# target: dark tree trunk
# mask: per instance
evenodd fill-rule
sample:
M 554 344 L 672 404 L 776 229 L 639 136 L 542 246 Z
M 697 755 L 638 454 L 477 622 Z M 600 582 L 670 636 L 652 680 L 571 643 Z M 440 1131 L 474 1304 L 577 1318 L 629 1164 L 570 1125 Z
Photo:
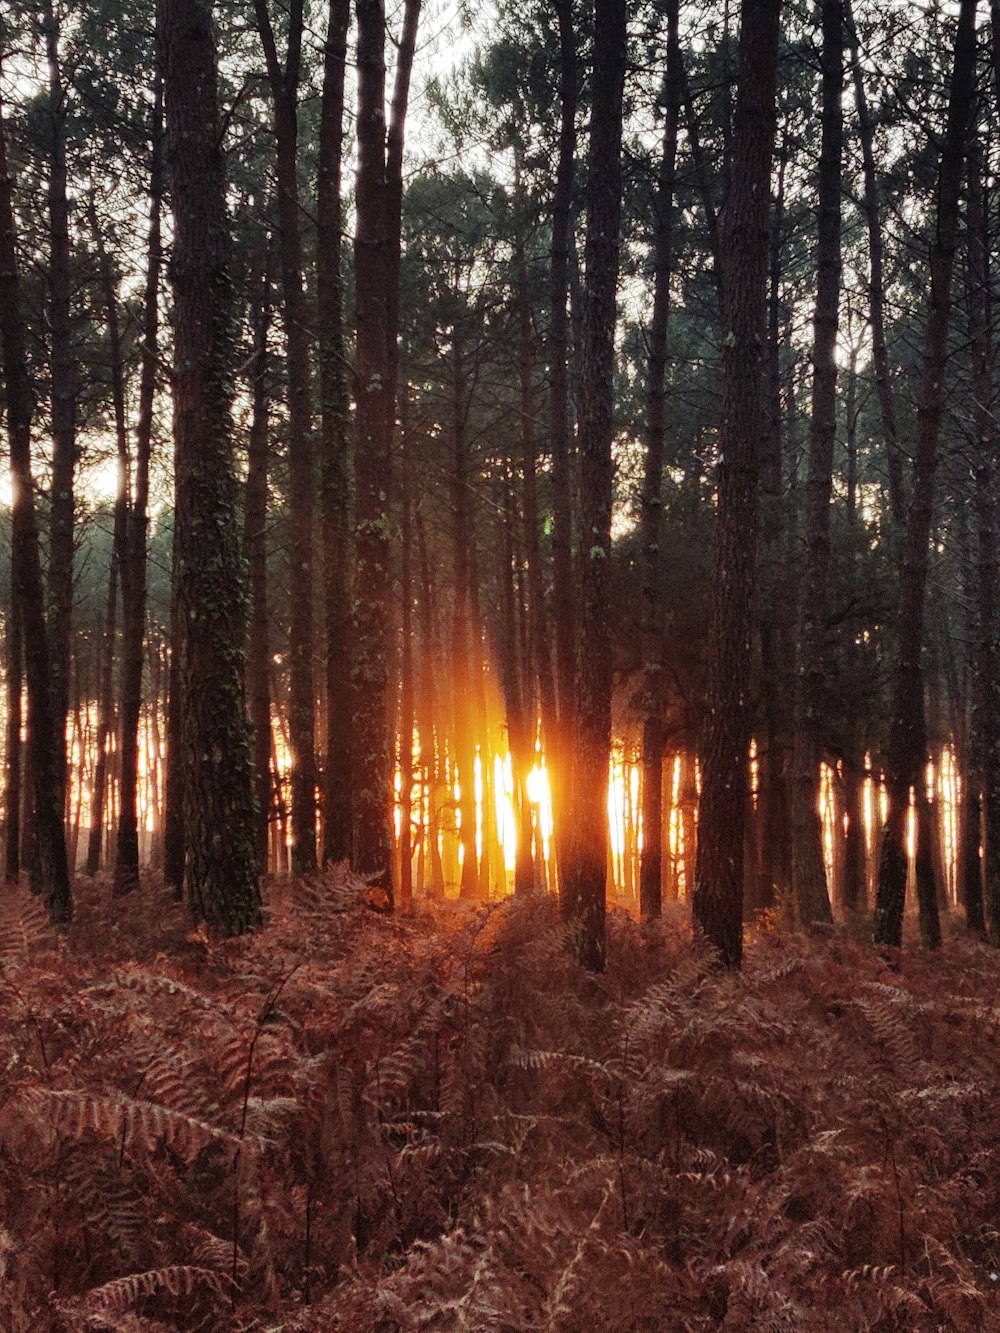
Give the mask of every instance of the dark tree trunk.
M 261 909 L 254 843 L 254 806 L 249 735 L 244 698 L 246 618 L 231 437 L 230 406 L 232 358 L 227 260 L 229 247 L 216 85 L 216 53 L 209 12 L 199 0 L 158 0 L 164 55 L 168 145 L 174 220 L 174 248 L 170 274 L 173 289 L 175 474 L 177 479 L 176 568 L 179 629 L 186 875 L 189 902 L 195 916 L 222 934 L 238 934 L 260 923 Z
M 356 347 L 354 364 L 356 521 L 352 678 L 354 711 L 353 858 L 356 871 L 380 877 L 391 905 L 393 897 L 392 872 L 393 750 L 389 733 L 388 666 L 392 613 L 389 562 L 388 497 L 391 491 L 391 460 L 395 413 L 399 288 L 402 147 L 409 82 L 420 0 L 406 0 L 388 136 L 385 117 L 385 14 L 383 0 L 356 0 L 358 85 L 355 268 Z
M 642 659 L 644 671 L 644 710 L 642 761 L 643 842 L 640 870 L 640 914 L 645 919 L 658 917 L 662 909 L 663 839 L 662 776 L 664 748 L 663 717 L 665 702 L 663 646 L 663 570 L 661 549 L 663 536 L 663 483 L 666 413 L 666 381 L 671 274 L 673 262 L 673 206 L 680 98 L 678 0 L 670 0 L 667 10 L 667 72 L 664 93 L 664 121 L 658 185 L 653 203 L 654 225 L 654 303 L 648 338 L 646 453 L 642 498 L 641 534 L 642 554 Z
M 762 391 L 766 338 L 770 172 L 775 133 L 775 102 L 780 0 L 743 0 L 739 87 L 734 141 L 733 184 L 722 221 L 722 242 L 725 339 L 713 592 L 709 641 L 709 681 L 702 753 L 703 772 L 693 906 L 695 923 L 729 966 L 739 966 L 742 955 L 742 909 L 745 818 L 748 805 L 750 650 L 758 512 L 758 440 L 767 434 Z
M 944 402 L 953 270 L 958 228 L 959 201 L 974 85 L 976 0 L 962 0 L 959 13 L 946 130 L 939 171 L 935 237 L 930 256 L 930 294 L 919 389 L 913 487 L 903 544 L 890 713 L 890 732 L 886 768 L 890 807 L 881 842 L 874 938 L 878 945 L 901 945 L 906 883 L 905 823 L 910 788 L 922 784 L 927 745 L 923 686 L 922 653 L 927 573 L 940 428 Z M 921 904 L 922 936 L 928 946 L 940 941 L 935 894 Z M 918 890 L 926 894 L 927 880 L 918 878 Z
M 118 463 L 118 475 L 114 514 L 114 539 L 109 571 L 104 637 L 98 689 L 99 694 L 95 768 L 91 791 L 91 818 L 85 867 L 87 875 L 94 876 L 99 869 L 105 828 L 109 759 L 109 742 L 115 726 L 114 666 L 118 595 L 121 565 L 127 539 L 129 476 L 129 456 L 126 415 L 124 359 L 115 273 L 101 235 L 95 202 L 91 199 L 90 221 L 97 253 L 107 322 L 111 367 L 111 384 Z
M 270 265 L 265 259 L 265 273 L 253 318 L 254 343 L 251 420 L 248 444 L 248 469 L 245 497 L 243 553 L 248 567 L 251 599 L 248 644 L 248 686 L 253 734 L 254 782 L 256 804 L 255 843 L 258 871 L 266 874 L 268 862 L 268 838 L 273 802 L 269 631 L 267 585 L 267 521 L 269 434 L 269 374 L 267 344 L 270 321 Z
M 414 751 L 413 744 L 415 717 L 413 642 L 412 485 L 408 460 L 404 458 L 401 470 L 402 509 L 401 518 L 401 584 L 400 719 L 399 732 L 401 784 L 401 813 L 399 843 L 400 874 L 399 881 L 400 901 L 405 910 L 411 906 L 413 893 L 412 860 L 412 792 L 414 781 Z M 404 447 L 406 442 L 406 418 L 400 421 Z
M 869 246 L 869 305 L 872 340 L 872 352 L 886 456 L 890 512 L 895 523 L 901 526 L 905 519 L 905 510 L 902 454 L 899 446 L 885 328 L 884 245 L 878 193 L 873 126 L 868 106 L 858 40 L 850 0 L 844 0 L 844 16 L 850 48 L 858 131 L 862 150 L 863 184 L 862 205 L 867 227 Z
M 324 760 L 324 863 L 338 862 L 351 857 L 351 755 L 352 745 L 350 619 L 349 387 L 343 331 L 342 218 L 342 156 L 345 68 L 350 0 L 331 0 L 324 63 L 317 189 L 317 294 L 321 415 L 321 458 L 320 462 L 326 635 L 326 748 Z
M 444 893 L 444 881 L 438 835 L 438 815 L 442 786 L 440 732 L 436 725 L 438 702 L 434 670 L 435 644 L 434 619 L 434 600 L 424 521 L 421 509 L 418 504 L 414 517 L 419 567 L 421 668 L 420 703 L 421 760 L 425 783 L 429 790 L 429 826 L 427 832 L 431 865 L 431 894 L 439 899 Z
M 580 615 L 574 748 L 567 861 L 561 884 L 561 911 L 573 935 L 573 949 L 580 964 L 598 972 L 605 967 L 605 909 L 608 844 L 607 793 L 611 727 L 610 551 L 611 537 L 614 342 L 620 236 L 622 103 L 626 53 L 626 8 L 624 0 L 596 0 L 592 111 L 587 189 L 586 280 L 578 436 L 580 460 Z
M 155 82 L 151 132 L 150 204 L 143 314 L 142 349 L 133 487 L 121 560 L 122 618 L 120 796 L 113 892 L 119 897 L 137 887 L 139 876 L 139 833 L 138 786 L 139 734 L 142 694 L 146 608 L 146 569 L 150 466 L 158 359 L 158 309 L 161 262 L 161 204 L 163 188 L 163 134 L 162 79 L 158 68 Z
M 52 3 L 46 0 L 44 19 L 48 71 L 50 128 L 48 198 L 49 252 L 49 303 L 52 464 L 49 539 L 48 584 L 52 709 L 57 775 L 65 808 L 67 776 L 66 726 L 68 713 L 73 597 L 74 535 L 74 482 L 76 455 L 77 368 L 73 350 L 71 303 L 72 284 L 66 149 L 66 87 L 62 78 L 59 54 L 59 23 Z
M 548 347 L 549 379 L 549 424 L 551 445 L 553 526 L 552 539 L 553 599 L 557 700 L 557 735 L 545 738 L 555 818 L 559 859 L 567 849 L 563 846 L 572 756 L 572 730 L 575 719 L 576 657 L 576 587 L 573 561 L 571 426 L 569 361 L 570 343 L 569 301 L 578 88 L 577 49 L 572 0 L 553 0 L 559 28 L 559 135 L 552 208 L 549 298 L 550 313 Z
M 12 568 L 12 583 L 5 628 L 6 696 L 7 705 L 5 763 L 4 825 L 5 829 L 5 882 L 18 883 L 21 865 L 20 846 L 20 812 L 23 760 L 21 739 L 22 717 L 23 663 L 24 653 L 20 614 L 14 592 L 17 580 L 16 574 Z
M 255 0 L 256 20 L 264 51 L 274 113 L 278 212 L 288 402 L 289 558 L 296 594 L 291 600 L 289 642 L 289 730 L 291 757 L 292 873 L 303 875 L 316 868 L 316 809 L 313 583 L 314 469 L 308 319 L 302 273 L 302 249 L 298 187 L 298 106 L 303 28 L 303 0 L 293 0 L 288 9 L 288 34 L 285 64 L 280 63 L 266 0 Z
M 830 553 L 830 522 L 837 409 L 837 347 L 841 269 L 841 189 L 843 137 L 843 0 L 822 0 L 822 129 L 818 187 L 817 285 L 814 319 L 812 402 L 805 521 L 804 566 L 800 596 L 795 693 L 793 816 L 793 883 L 797 920 L 807 928 L 833 922 L 825 875 L 822 828 L 818 808 L 820 763 L 824 739 L 824 684 L 828 659 L 826 631 Z
M 185 850 L 183 736 L 180 664 L 181 657 L 180 618 L 177 589 L 177 535 L 175 522 L 172 555 L 170 634 L 170 648 L 167 689 L 167 738 L 164 825 L 164 880 L 178 902 L 182 899 L 185 875 Z M 175 477 L 175 516 L 176 512 L 176 481 Z
M 531 655 L 531 679 L 535 686 L 525 691 L 525 702 L 531 711 L 540 708 L 545 736 L 556 735 L 556 693 L 550 648 L 549 617 L 545 599 L 539 526 L 536 469 L 534 351 L 530 287 L 525 250 L 525 233 L 527 229 L 526 202 L 520 177 L 520 154 L 515 152 L 515 197 L 517 213 L 514 241 L 514 251 L 518 329 L 518 369 L 520 393 L 522 493 L 525 552 L 527 564 Z
M 6 136 L 0 104 L 0 335 L 2 339 L 12 494 L 12 594 L 23 637 L 28 694 L 29 761 L 34 813 L 34 844 L 31 862 L 32 887 L 43 896 L 53 922 L 69 922 L 72 908 L 63 816 L 62 785 L 53 716 L 49 648 L 45 620 L 45 604 L 31 462 L 32 399 L 21 314 L 16 232 L 12 196 L 13 181 L 7 161 Z
M 977 553 L 976 570 L 976 644 L 973 668 L 972 750 L 976 760 L 969 784 L 981 793 L 985 828 L 985 877 L 987 917 L 995 940 L 1000 941 L 1000 610 L 997 599 L 996 471 L 998 435 L 994 416 L 988 261 L 989 241 L 983 196 L 981 155 L 977 144 L 969 152 L 968 229 L 968 255 L 969 317 L 972 348 L 975 446 L 974 486 Z M 979 929 L 972 891 L 965 898 L 974 908 L 968 915 L 972 929 Z

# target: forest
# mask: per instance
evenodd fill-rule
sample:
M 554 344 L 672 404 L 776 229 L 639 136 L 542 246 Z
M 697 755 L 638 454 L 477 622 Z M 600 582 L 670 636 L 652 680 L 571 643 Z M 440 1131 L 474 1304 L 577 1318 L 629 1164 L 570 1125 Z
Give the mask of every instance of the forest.
M 22 0 L 0 6 L 0 404 L 8 464 L 0 484 L 0 1333 L 350 1333 L 1000 1330 L 1000 357 L 1000 0 L 493 0 L 135 0 Z

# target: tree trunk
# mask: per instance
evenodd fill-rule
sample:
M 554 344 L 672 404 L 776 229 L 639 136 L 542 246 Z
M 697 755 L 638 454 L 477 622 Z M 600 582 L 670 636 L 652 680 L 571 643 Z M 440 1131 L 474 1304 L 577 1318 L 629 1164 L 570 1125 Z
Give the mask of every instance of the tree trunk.
M 291 599 L 289 643 L 289 725 L 291 760 L 292 873 L 304 875 L 316 868 L 316 807 L 313 588 L 313 524 L 314 470 L 308 319 L 302 273 L 302 249 L 298 187 L 298 105 L 303 27 L 303 0 L 293 0 L 288 9 L 288 37 L 284 66 L 280 63 L 266 0 L 255 0 L 256 20 L 264 51 L 273 104 L 276 145 L 276 173 L 287 378 L 289 498 L 289 558 L 296 595 Z
M 598 972 L 605 967 L 605 909 L 608 844 L 607 796 L 611 727 L 612 672 L 610 626 L 610 582 L 614 343 L 620 234 L 622 102 L 626 53 L 626 9 L 624 0 L 596 0 L 592 114 L 587 188 L 586 281 L 578 436 L 580 460 L 580 615 L 575 730 L 567 863 L 561 879 L 561 910 L 573 936 L 574 953 L 581 965 Z
M 1000 940 L 1000 609 L 997 602 L 996 470 L 998 437 L 993 411 L 992 349 L 988 268 L 989 240 L 983 196 L 981 155 L 977 144 L 969 152 L 967 262 L 970 331 L 972 348 L 975 447 L 974 486 L 977 551 L 976 586 L 976 648 L 973 667 L 972 751 L 976 761 L 968 783 L 981 793 L 985 828 L 985 880 L 987 917 L 995 940 Z M 973 910 L 974 929 L 979 927 Z M 966 903 L 975 899 L 970 891 Z
M 65 808 L 67 781 L 66 723 L 68 718 L 74 554 L 74 479 L 76 459 L 77 369 L 72 342 L 71 292 L 72 285 L 66 150 L 66 87 L 62 78 L 59 54 L 59 24 L 51 0 L 46 0 L 44 18 L 48 78 L 50 131 L 48 197 L 49 252 L 49 303 L 52 465 L 49 539 L 48 582 L 52 708 L 57 776 Z
M 16 574 L 12 568 L 11 587 L 5 630 L 6 698 L 7 707 L 5 761 L 4 823 L 5 829 L 5 882 L 12 884 L 18 883 L 21 868 L 20 813 L 23 762 L 21 738 L 22 718 L 23 665 L 24 653 L 20 613 L 15 595 Z
M 703 773 L 693 907 L 696 926 L 719 952 L 725 965 L 735 967 L 741 963 L 744 828 L 748 804 L 750 651 L 758 513 L 758 441 L 766 432 L 761 389 L 765 358 L 770 172 L 775 133 L 775 102 L 780 0 L 743 0 L 740 47 L 740 77 L 734 141 L 733 184 L 722 221 L 723 290 L 725 327 L 714 576 L 709 642 L 709 678 L 703 746 Z
M 249 574 L 251 599 L 248 647 L 248 688 L 253 736 L 255 807 L 255 843 L 258 871 L 263 874 L 267 872 L 269 827 L 273 801 L 269 631 L 267 585 L 267 522 L 270 389 L 267 344 L 270 321 L 270 263 L 265 259 L 265 272 L 253 317 L 254 333 L 253 375 L 251 388 L 252 412 L 248 445 L 248 468 L 245 497 L 243 551 Z
M 45 606 L 31 460 L 32 399 L 21 314 L 16 232 L 12 196 L 13 181 L 7 161 L 6 134 L 0 103 L 0 335 L 2 339 L 12 496 L 12 594 L 23 637 L 28 694 L 29 761 L 34 813 L 34 846 L 31 861 L 32 887 L 43 895 L 51 920 L 62 923 L 71 920 L 72 906 L 63 817 L 62 786 L 53 715 L 49 650 L 45 621 Z
M 573 194 L 576 150 L 576 117 L 578 94 L 577 49 L 572 0 L 553 0 L 559 28 L 559 139 L 552 204 L 549 299 L 550 311 L 548 346 L 549 380 L 549 426 L 551 443 L 553 527 L 552 538 L 553 592 L 557 702 L 557 734 L 546 738 L 547 760 L 552 790 L 557 843 L 562 856 L 572 763 L 572 732 L 576 710 L 576 584 L 573 563 L 573 494 L 571 454 L 572 437 L 569 366 L 570 336 L 569 308 Z
M 155 82 L 151 132 L 150 204 L 143 314 L 143 334 L 133 486 L 121 563 L 122 618 L 120 795 L 113 891 L 119 897 L 138 886 L 140 860 L 138 794 L 139 733 L 142 697 L 146 611 L 146 573 L 149 484 L 158 356 L 158 309 L 161 262 L 161 204 L 163 185 L 162 79 L 158 68 Z
M 822 132 L 818 187 L 817 283 L 814 322 L 812 403 L 805 521 L 804 566 L 800 597 L 795 692 L 793 815 L 793 883 L 797 920 L 806 927 L 833 923 L 824 869 L 823 832 L 818 811 L 819 771 L 824 739 L 824 687 L 828 656 L 826 629 L 830 556 L 830 521 L 837 408 L 837 348 L 841 270 L 841 189 L 843 133 L 843 0 L 822 0 Z
M 324 764 L 324 863 L 334 863 L 351 857 L 351 756 L 352 748 L 350 614 L 349 388 L 343 330 L 343 283 L 341 254 L 343 227 L 341 192 L 345 67 L 350 0 L 331 0 L 324 61 L 317 188 L 317 249 L 316 256 L 321 414 L 321 500 L 323 527 L 326 640 L 326 702 L 327 728 Z
M 158 0 L 163 40 L 168 142 L 174 221 L 174 246 L 170 273 L 174 297 L 174 432 L 177 491 L 176 525 L 185 837 L 188 898 L 195 916 L 223 935 L 239 934 L 260 923 L 261 911 L 254 842 L 254 809 L 249 734 L 244 699 L 246 616 L 237 517 L 237 491 L 232 456 L 230 410 L 232 363 L 229 280 L 226 265 L 229 248 L 216 90 L 216 53 L 209 13 L 200 0 Z
M 666 403 L 666 379 L 671 276 L 673 263 L 673 227 L 674 187 L 680 102 L 678 0 L 671 0 L 667 10 L 667 72 L 664 93 L 664 121 L 658 186 L 653 203 L 654 221 L 653 263 L 654 271 L 654 303 L 648 338 L 646 451 L 642 498 L 641 533 L 642 557 L 642 658 L 644 673 L 644 717 L 642 751 L 642 814 L 644 835 L 640 869 L 640 912 L 644 920 L 660 916 L 662 899 L 663 839 L 662 775 L 664 747 L 663 716 L 665 704 L 663 643 L 663 569 L 661 548 L 663 535 L 663 485 Z
M 885 329 L 884 244 L 878 193 L 873 128 L 867 100 L 857 34 L 852 11 L 852 0 L 844 0 L 844 18 L 850 50 L 859 138 L 861 143 L 864 187 L 862 201 L 869 241 L 869 306 L 872 341 L 872 352 L 886 456 L 890 510 L 894 522 L 901 526 L 905 519 L 905 510 L 902 455 L 899 446 Z
M 976 0 L 962 0 L 959 13 L 946 130 L 939 171 L 935 237 L 930 256 L 930 296 L 919 387 L 913 488 L 903 544 L 890 715 L 890 733 L 886 767 L 890 810 L 882 835 L 874 932 L 876 944 L 895 946 L 901 945 L 906 882 L 905 822 L 910 789 L 923 782 L 922 769 L 926 759 L 926 725 L 923 688 L 922 652 L 927 573 L 940 428 L 945 394 L 944 372 L 947 356 L 953 270 L 957 238 L 960 191 L 974 86 Z M 935 943 L 936 895 L 933 902 L 921 902 L 921 921 L 925 943 Z M 926 893 L 927 878 L 919 878 L 917 887 Z

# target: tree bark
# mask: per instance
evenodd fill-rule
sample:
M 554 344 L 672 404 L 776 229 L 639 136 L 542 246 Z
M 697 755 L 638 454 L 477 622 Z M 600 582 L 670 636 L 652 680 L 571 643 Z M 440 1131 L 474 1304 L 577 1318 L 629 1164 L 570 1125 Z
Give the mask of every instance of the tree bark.
M 246 606 L 237 522 L 237 492 L 232 455 L 230 409 L 232 350 L 227 260 L 229 247 L 216 85 L 216 53 L 209 12 L 200 0 L 159 0 L 174 224 L 171 280 L 173 289 L 175 474 L 177 479 L 176 539 L 187 895 L 194 915 L 223 935 L 239 934 L 261 922 L 261 905 L 254 844 L 254 807 L 249 736 L 244 699 Z
M 324 822 L 323 859 L 327 864 L 348 859 L 351 853 L 352 721 L 351 709 L 350 580 L 349 388 L 343 330 L 343 283 L 341 250 L 343 237 L 342 164 L 344 91 L 350 0 L 331 0 L 324 60 L 317 187 L 317 251 L 316 255 L 321 423 L 321 502 L 324 544 L 324 580 L 326 639 L 326 749 L 324 759 Z
M 271 766 L 272 737 L 271 732 L 270 663 L 267 582 L 267 523 L 270 389 L 267 343 L 270 324 L 270 278 L 268 257 L 253 320 L 254 348 L 251 391 L 252 413 L 249 435 L 243 538 L 243 552 L 249 574 L 251 600 L 248 645 L 248 687 L 253 735 L 254 783 L 256 806 L 255 843 L 258 872 L 266 874 L 268 861 L 268 836 L 274 802 Z
M 734 138 L 733 184 L 722 220 L 723 294 L 725 328 L 714 573 L 709 642 L 709 678 L 702 754 L 703 772 L 693 906 L 695 924 L 729 967 L 738 967 L 742 957 L 742 921 L 744 829 L 748 805 L 750 652 L 758 512 L 758 440 L 767 434 L 762 391 L 766 338 L 770 172 L 775 133 L 776 77 L 780 0 L 743 0 L 739 88 Z
M 43 18 L 46 45 L 50 121 L 48 199 L 49 255 L 49 302 L 52 464 L 49 534 L 48 584 L 52 707 L 57 774 L 64 808 L 67 788 L 66 729 L 69 705 L 74 551 L 74 482 L 76 462 L 77 367 L 74 353 L 71 304 L 72 283 L 66 148 L 66 87 L 62 77 L 59 52 L 60 26 L 51 0 L 46 0 Z
M 34 846 L 31 861 L 32 887 L 43 896 L 51 921 L 65 924 L 71 919 L 72 905 L 63 816 L 62 785 L 53 716 L 49 644 L 45 621 L 45 604 L 31 462 L 31 426 L 33 407 L 21 313 L 16 231 L 13 207 L 13 181 L 8 164 L 3 109 L 0 102 L 0 335 L 2 339 L 12 496 L 12 594 L 23 637 L 28 694 L 28 754 L 33 803 Z
M 837 348 L 841 270 L 841 190 L 843 144 L 843 0 L 823 0 L 821 12 L 822 38 L 822 128 L 818 186 L 817 283 L 814 322 L 812 403 L 805 522 L 804 567 L 800 596 L 795 697 L 793 815 L 793 883 L 797 920 L 806 927 L 833 923 L 824 867 L 823 832 L 818 809 L 819 770 L 824 738 L 823 697 L 828 658 L 826 628 L 830 558 L 830 522 L 837 409 Z
M 662 586 L 663 488 L 666 415 L 666 380 L 671 277 L 673 262 L 673 209 L 680 100 L 678 2 L 670 0 L 667 10 L 667 71 L 664 92 L 664 120 L 658 182 L 653 204 L 654 220 L 653 264 L 654 272 L 654 303 L 648 339 L 646 449 L 641 516 L 642 574 L 642 658 L 644 673 L 644 711 L 642 754 L 642 813 L 644 833 L 640 867 L 640 913 L 644 920 L 660 916 L 662 901 L 663 843 L 662 777 L 664 748 L 663 714 L 665 705 L 663 644 L 664 631 Z
M 605 907 L 608 843 L 607 796 L 611 727 L 612 669 L 610 627 L 610 588 L 614 343 L 620 237 L 622 104 L 626 54 L 626 8 L 624 0 L 596 0 L 591 127 L 587 189 L 586 282 L 578 432 L 580 463 L 580 617 L 576 690 L 576 715 L 567 862 L 561 881 L 561 908 L 572 935 L 575 957 L 586 968 L 599 972 L 605 967 Z
M 901 945 L 906 883 L 905 821 L 910 789 L 923 781 L 922 769 L 926 759 L 926 725 L 923 686 L 922 654 L 927 573 L 940 428 L 944 403 L 953 271 L 957 239 L 960 193 L 974 87 L 976 0 L 962 0 L 959 13 L 946 128 L 938 178 L 936 231 L 930 258 L 930 294 L 918 397 L 916 444 L 913 485 L 902 552 L 890 716 L 890 732 L 886 768 L 890 810 L 881 841 L 874 937 L 877 944 L 892 946 Z M 926 945 L 940 941 L 935 895 L 933 903 L 921 901 L 921 925 Z M 918 880 L 918 889 L 926 894 L 926 879 Z
M 989 241 L 983 196 L 981 155 L 977 144 L 969 150 L 968 190 L 967 267 L 969 294 L 969 316 L 973 371 L 974 430 L 975 434 L 974 503 L 977 550 L 976 573 L 976 639 L 973 674 L 972 750 L 975 762 L 967 781 L 981 796 L 985 828 L 985 879 L 987 916 L 994 939 L 1000 940 L 1000 613 L 996 588 L 998 569 L 995 504 L 998 434 L 993 413 L 992 342 L 990 330 Z M 979 929 L 973 894 L 970 890 L 965 901 L 974 905 L 969 924 Z
M 20 817 L 23 754 L 21 739 L 24 646 L 17 600 L 15 596 L 16 574 L 12 567 L 11 586 L 5 629 L 6 699 L 7 707 L 5 761 L 4 823 L 5 831 L 5 883 L 14 884 L 18 882 L 21 868 Z
M 885 328 L 884 245 L 874 149 L 874 132 L 865 89 L 858 39 L 850 0 L 844 0 L 844 18 L 850 50 L 858 131 L 862 150 L 863 188 L 862 206 L 866 222 L 869 246 L 869 304 L 873 359 L 886 459 L 890 512 L 894 522 L 901 527 L 906 517 L 902 454 L 899 445 Z
M 361 873 L 378 876 L 391 906 L 393 899 L 392 870 L 393 754 L 389 733 L 388 666 L 392 603 L 389 575 L 389 500 L 396 392 L 403 137 L 410 74 L 420 0 L 406 0 L 388 135 L 385 118 L 385 16 L 383 0 L 356 0 L 358 85 L 355 268 L 356 347 L 354 373 L 356 510 L 352 682 L 354 709 L 354 794 L 352 818 L 354 867 Z
M 289 497 L 289 558 L 296 594 L 291 600 L 289 643 L 289 731 L 291 756 L 292 874 L 305 875 L 316 868 L 316 804 L 313 588 L 313 497 L 315 492 L 308 320 L 302 273 L 302 248 L 298 186 L 298 106 L 303 28 L 303 0 L 293 0 L 288 9 L 288 36 L 284 65 L 280 62 L 266 0 L 255 0 L 256 20 L 264 51 L 274 113 L 278 213 L 287 377 Z
M 149 190 L 150 199 L 143 315 L 142 348 L 133 486 L 120 565 L 122 598 L 120 797 L 113 890 L 120 897 L 138 886 L 140 864 L 138 790 L 139 733 L 142 697 L 146 611 L 146 574 L 149 484 L 158 356 L 158 310 L 161 264 L 161 206 L 163 187 L 163 132 L 162 75 L 157 67 L 152 114 Z

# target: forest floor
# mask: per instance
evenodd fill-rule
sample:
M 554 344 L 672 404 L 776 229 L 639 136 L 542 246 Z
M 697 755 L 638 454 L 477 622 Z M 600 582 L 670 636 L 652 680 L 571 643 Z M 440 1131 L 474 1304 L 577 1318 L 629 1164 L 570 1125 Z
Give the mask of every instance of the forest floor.
M 609 918 L 608 972 L 592 977 L 571 963 L 552 903 L 541 900 L 386 917 L 359 904 L 357 887 L 341 875 L 308 885 L 270 884 L 270 924 L 251 938 L 219 943 L 190 928 L 181 909 L 152 881 L 127 901 L 112 904 L 106 881 L 81 881 L 69 936 L 53 934 L 30 895 L 8 891 L 0 901 L 0 1322 L 3 1333 L 103 1330 L 439 1331 L 768 1330 L 1000 1330 L 1000 953 L 957 933 L 935 957 L 908 948 L 888 960 L 842 930 L 816 942 L 773 928 L 755 932 L 741 976 L 715 971 L 679 913 L 648 930 L 617 910 Z

